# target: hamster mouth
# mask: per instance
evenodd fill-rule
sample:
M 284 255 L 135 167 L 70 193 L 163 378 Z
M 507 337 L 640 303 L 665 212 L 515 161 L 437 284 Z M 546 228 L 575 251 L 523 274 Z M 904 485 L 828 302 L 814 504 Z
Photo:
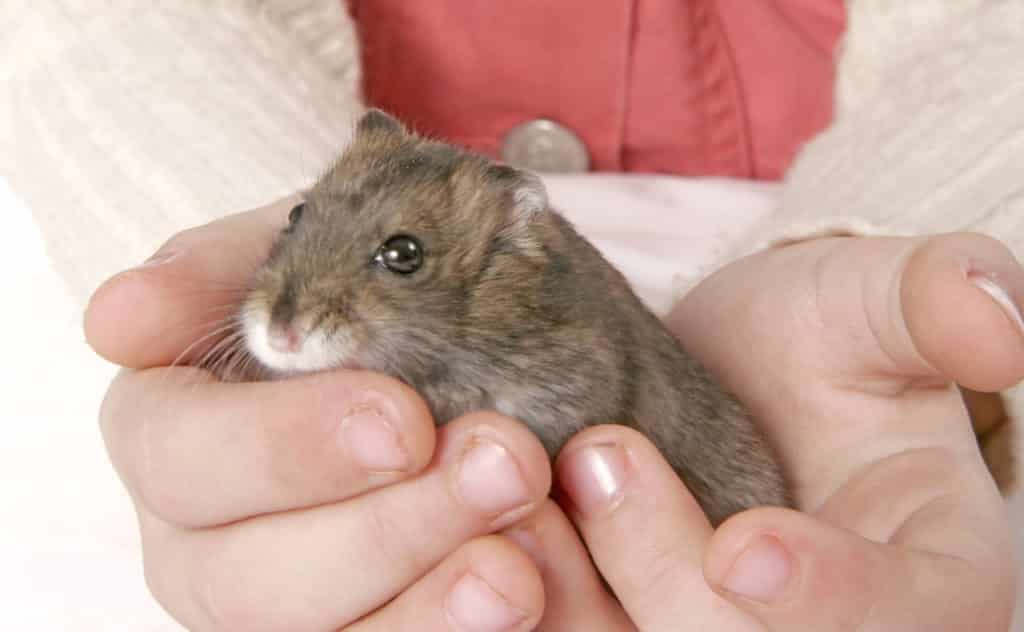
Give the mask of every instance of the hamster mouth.
M 334 368 L 343 368 L 353 370 L 363 370 L 363 366 L 353 358 L 354 345 L 349 336 L 335 332 L 329 337 L 320 329 L 314 328 L 299 339 L 283 346 L 272 331 L 269 316 L 265 312 L 247 309 L 242 318 L 242 326 L 246 348 L 264 366 L 275 373 L 283 376 L 307 373 Z

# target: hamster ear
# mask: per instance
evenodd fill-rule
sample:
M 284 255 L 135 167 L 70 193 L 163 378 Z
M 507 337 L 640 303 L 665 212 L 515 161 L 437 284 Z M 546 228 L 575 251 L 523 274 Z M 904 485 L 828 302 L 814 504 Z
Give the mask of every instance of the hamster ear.
M 524 226 L 541 213 L 545 212 L 548 207 L 548 200 L 546 190 L 539 177 L 531 173 L 523 171 L 504 165 L 493 165 L 488 169 L 488 174 L 492 182 L 504 189 L 511 196 L 513 203 L 511 219 L 513 224 Z
M 541 248 L 535 232 L 530 228 L 533 222 L 548 210 L 548 200 L 546 190 L 540 178 L 533 174 L 504 165 L 493 165 L 488 168 L 487 174 L 489 179 L 511 202 L 509 214 L 503 234 L 520 248 L 526 255 L 541 256 Z
M 406 129 L 399 120 L 379 109 L 375 108 L 371 108 L 364 113 L 358 122 L 356 128 L 357 134 L 365 134 L 375 132 L 382 132 L 394 134 L 406 134 Z

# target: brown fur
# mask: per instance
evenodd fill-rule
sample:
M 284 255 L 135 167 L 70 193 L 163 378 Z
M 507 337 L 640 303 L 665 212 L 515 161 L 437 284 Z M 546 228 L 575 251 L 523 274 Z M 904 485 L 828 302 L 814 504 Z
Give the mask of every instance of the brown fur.
M 563 218 L 545 208 L 543 188 L 534 176 L 495 164 L 482 157 L 410 134 L 389 116 L 374 110 L 361 120 L 353 144 L 308 193 L 305 215 L 279 240 L 258 279 L 246 308 L 268 310 L 278 321 L 310 314 L 324 331 L 347 332 L 358 341 L 358 350 L 335 363 L 389 373 L 414 387 L 426 398 L 439 424 L 476 409 L 496 409 L 525 421 L 553 455 L 573 433 L 588 425 L 612 422 L 631 425 L 654 440 L 715 524 L 737 511 L 760 505 L 789 505 L 789 495 L 776 459 L 741 405 L 718 386 L 634 294 L 625 279 Z M 410 275 L 397 275 L 370 262 L 379 245 L 395 234 L 410 234 L 421 240 L 425 254 L 424 267 Z

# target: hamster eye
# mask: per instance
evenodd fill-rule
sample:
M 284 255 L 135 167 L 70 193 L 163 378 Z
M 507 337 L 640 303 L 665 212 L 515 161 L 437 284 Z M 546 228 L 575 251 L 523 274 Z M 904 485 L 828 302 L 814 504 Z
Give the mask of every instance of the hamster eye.
M 421 244 L 413 237 L 406 235 L 395 235 L 386 240 L 379 248 L 373 260 L 377 264 L 395 273 L 402 274 L 410 274 L 421 268 L 423 261 L 423 252 Z
M 300 219 L 305 209 L 306 204 L 304 202 L 293 207 L 289 213 L 288 218 L 288 229 L 293 228 Z

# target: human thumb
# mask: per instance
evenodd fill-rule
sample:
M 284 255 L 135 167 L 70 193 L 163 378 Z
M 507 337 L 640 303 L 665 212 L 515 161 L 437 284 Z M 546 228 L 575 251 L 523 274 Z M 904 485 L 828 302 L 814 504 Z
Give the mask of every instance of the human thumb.
M 1012 569 L 997 565 L 1006 570 L 1006 577 L 992 577 L 992 566 L 953 554 L 933 552 L 894 543 L 879 543 L 792 510 L 766 508 L 743 512 L 719 527 L 708 546 L 703 571 L 710 586 L 726 600 L 759 620 L 770 631 L 859 632 L 929 630 L 1005 631 L 1009 628 L 1013 598 L 999 592 L 1013 589 Z

